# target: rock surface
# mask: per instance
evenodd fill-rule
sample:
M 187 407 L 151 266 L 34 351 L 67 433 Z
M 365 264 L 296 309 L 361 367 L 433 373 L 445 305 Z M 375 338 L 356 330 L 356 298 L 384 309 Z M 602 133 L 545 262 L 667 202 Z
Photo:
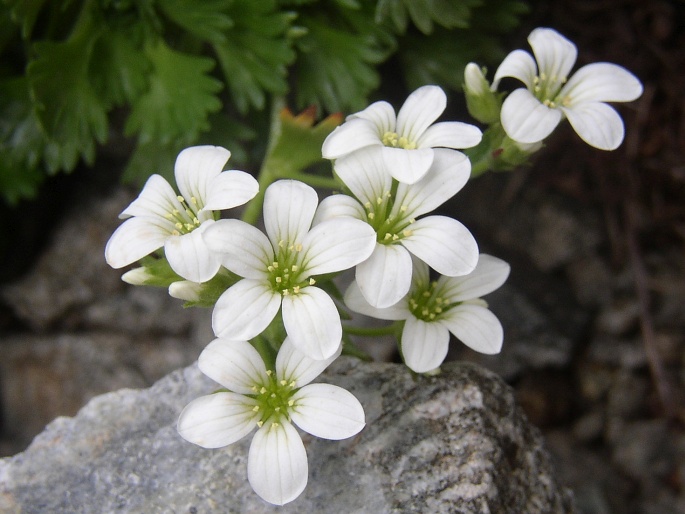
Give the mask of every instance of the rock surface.
M 217 388 L 215 384 L 201 374 L 195 365 L 171 373 L 149 389 L 117 391 L 94 398 L 74 418 L 58 417 L 24 452 L 0 461 L 0 511 L 10 513 L 126 513 L 293 512 L 364 512 L 551 513 L 573 512 L 570 494 L 557 481 L 540 433 L 529 423 L 515 401 L 511 390 L 497 375 L 471 364 L 446 363 L 441 377 L 412 376 L 405 367 L 393 364 L 364 364 L 342 357 L 321 378 L 353 391 L 365 407 L 368 425 L 357 437 L 337 442 L 305 436 L 310 468 L 308 488 L 297 500 L 281 509 L 265 504 L 251 489 L 245 476 L 249 438 L 219 450 L 205 450 L 182 440 L 174 428 L 179 411 L 190 401 Z

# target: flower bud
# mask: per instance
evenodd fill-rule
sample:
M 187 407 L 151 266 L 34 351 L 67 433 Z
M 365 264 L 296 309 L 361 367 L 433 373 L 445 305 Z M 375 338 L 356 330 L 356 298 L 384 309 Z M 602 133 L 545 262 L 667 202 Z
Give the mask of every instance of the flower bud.
M 201 299 L 202 284 L 190 281 L 184 280 L 171 283 L 168 290 L 171 297 L 191 302 L 196 302 Z
M 131 270 L 127 272 L 122 275 L 121 279 L 125 282 L 132 285 L 146 285 L 149 279 L 153 278 L 146 267 L 139 267 Z
M 501 100 L 499 95 L 490 89 L 490 85 L 486 79 L 483 71 L 479 66 L 474 63 L 470 63 L 465 67 L 464 74 L 464 89 L 468 111 L 473 118 L 485 124 L 490 124 L 499 121 L 501 106 Z

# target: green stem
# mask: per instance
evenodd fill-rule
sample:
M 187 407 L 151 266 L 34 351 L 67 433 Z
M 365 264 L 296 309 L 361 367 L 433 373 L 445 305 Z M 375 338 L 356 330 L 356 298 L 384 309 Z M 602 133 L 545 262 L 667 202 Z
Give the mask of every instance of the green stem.
M 340 188 L 340 183 L 336 179 L 329 177 L 323 177 L 321 176 L 297 172 L 299 173 L 294 173 L 288 174 L 287 178 L 297 180 L 305 183 L 313 187 L 317 187 L 322 188 L 336 190 Z
M 270 157 L 281 133 L 281 123 L 280 113 L 285 103 L 283 97 L 274 97 L 273 100 L 269 138 L 269 144 L 262 165 L 258 174 L 259 192 L 247 205 L 241 218 L 244 222 L 255 225 L 261 214 L 264 200 L 265 191 L 269 185 L 278 178 L 278 173 L 269 164 Z
M 343 331 L 350 335 L 355 335 L 369 337 L 374 337 L 386 335 L 390 335 L 395 333 L 396 323 L 383 327 L 358 327 L 346 325 L 343 326 Z

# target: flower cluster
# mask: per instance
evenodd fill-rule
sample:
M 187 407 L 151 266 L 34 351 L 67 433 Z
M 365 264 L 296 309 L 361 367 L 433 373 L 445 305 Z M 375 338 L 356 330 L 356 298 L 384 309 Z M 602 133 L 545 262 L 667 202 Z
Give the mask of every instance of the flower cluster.
M 438 86 L 426 85 L 411 93 L 397 113 L 388 102 L 377 102 L 352 115 L 305 151 L 304 118 L 296 118 L 298 139 L 279 140 L 269 148 L 281 149 L 257 179 L 239 170 L 222 171 L 231 154 L 227 149 L 210 146 L 191 147 L 179 154 L 174 171 L 179 195 L 162 176 L 152 175 L 137 198 L 122 212 L 123 224 L 114 232 L 105 249 L 106 262 L 116 268 L 142 263 L 122 276 L 128 283 L 167 286 L 171 295 L 192 304 L 213 306 L 212 327 L 216 338 L 199 354 L 199 370 L 225 388 L 192 401 L 179 416 L 178 431 L 183 438 L 207 449 L 229 445 L 255 431 L 249 451 L 247 476 L 255 492 L 267 502 L 280 505 L 293 501 L 305 488 L 308 478 L 307 452 L 295 426 L 317 437 L 336 440 L 355 436 L 366 425 L 363 407 L 351 393 L 334 385 L 312 383 L 341 353 L 359 353 L 346 335 L 355 334 L 353 313 L 377 318 L 387 334 L 397 334 L 402 361 L 415 373 L 435 372 L 446 358 L 451 336 L 478 352 L 495 355 L 503 346 L 503 327 L 482 297 L 501 287 L 511 272 L 507 262 L 481 252 L 471 232 L 458 220 L 433 212 L 458 193 L 475 173 L 524 163 L 564 117 L 591 146 L 613 149 L 623 140 L 623 121 L 605 101 L 630 101 L 641 94 L 641 83 L 622 67 L 603 63 L 585 66 L 566 80 L 576 58 L 575 46 L 552 29 L 536 29 L 528 38 L 537 59 L 518 49 L 504 59 L 490 86 L 480 68 L 471 63 L 465 70 L 465 93 L 469 112 L 488 129 L 461 122 L 437 121 L 446 109 L 447 95 Z M 304 155 L 318 154 L 332 163 L 331 194 L 319 202 L 318 193 L 307 181 L 320 186 L 323 182 L 292 164 L 308 162 Z M 497 91 L 503 77 L 514 77 L 527 86 L 506 95 Z M 221 219 L 218 211 L 248 204 L 242 218 Z M 345 270 L 354 270 L 343 294 L 333 279 Z M 285 131 L 275 130 L 273 137 L 284 137 Z M 256 223 L 261 209 L 263 230 Z

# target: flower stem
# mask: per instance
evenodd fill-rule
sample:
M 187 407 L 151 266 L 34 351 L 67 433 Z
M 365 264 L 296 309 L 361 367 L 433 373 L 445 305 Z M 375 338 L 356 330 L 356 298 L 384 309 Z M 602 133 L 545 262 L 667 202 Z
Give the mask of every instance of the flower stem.
M 369 337 L 374 337 L 394 334 L 396 329 L 396 323 L 387 326 L 381 327 L 358 327 L 346 325 L 343 326 L 343 331 L 350 335 L 355 335 Z
M 269 142 L 262 165 L 258 174 L 259 190 L 257 194 L 247 205 L 241 218 L 244 222 L 255 225 L 260 215 L 263 205 L 265 192 L 268 186 L 278 178 L 278 172 L 270 164 L 270 156 L 280 136 L 282 123 L 280 113 L 285 104 L 283 97 L 279 96 L 273 98 L 269 136 Z
M 334 190 L 340 189 L 340 183 L 334 178 L 304 173 L 290 173 L 287 178 L 301 181 L 313 187 L 316 187 Z

